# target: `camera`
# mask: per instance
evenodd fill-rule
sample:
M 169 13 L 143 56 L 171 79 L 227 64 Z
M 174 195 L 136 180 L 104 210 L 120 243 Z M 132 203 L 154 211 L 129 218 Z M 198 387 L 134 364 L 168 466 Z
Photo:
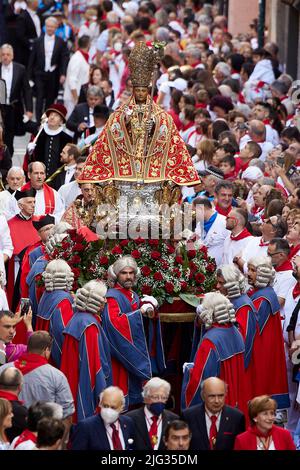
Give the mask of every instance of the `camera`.
M 276 162 L 277 160 L 277 164 L 281 166 L 282 167 L 283 167 L 285 162 L 285 159 L 282 153 L 279 157 L 278 155 Z

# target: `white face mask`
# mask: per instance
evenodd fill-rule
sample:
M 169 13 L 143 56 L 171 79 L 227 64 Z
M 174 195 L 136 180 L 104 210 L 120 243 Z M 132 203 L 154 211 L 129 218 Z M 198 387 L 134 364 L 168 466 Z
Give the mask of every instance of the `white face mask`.
M 111 424 L 115 422 L 119 417 L 119 412 L 111 408 L 101 408 L 101 416 L 103 420 L 106 424 Z
M 121 52 L 122 48 L 122 43 L 120 42 L 115 42 L 114 45 L 114 50 L 117 52 Z

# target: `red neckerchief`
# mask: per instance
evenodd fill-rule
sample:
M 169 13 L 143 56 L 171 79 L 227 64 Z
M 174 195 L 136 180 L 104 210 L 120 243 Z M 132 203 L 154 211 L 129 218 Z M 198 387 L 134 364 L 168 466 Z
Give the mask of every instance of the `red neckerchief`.
M 185 125 L 183 125 L 182 130 L 182 131 L 186 131 L 187 130 L 193 126 L 194 126 L 194 122 L 192 121 Z
M 286 94 L 285 96 L 284 96 L 278 99 L 280 99 L 280 103 L 281 102 L 289 98 Z
M 229 208 L 225 209 L 221 207 L 217 204 L 216 204 L 215 208 L 218 213 L 222 215 L 227 216 L 231 210 L 232 208 L 232 206 L 229 206 Z
M 34 433 L 27 429 L 25 429 L 18 438 L 14 444 L 14 449 L 19 445 L 24 442 L 29 440 L 36 444 L 37 440 L 37 436 Z
M 47 359 L 38 354 L 32 353 L 24 353 L 14 362 L 14 366 L 18 369 L 25 375 L 30 372 L 37 368 L 49 363 L 48 362 Z
M 45 207 L 45 214 L 53 214 L 53 213 L 55 209 L 55 199 L 54 190 L 50 186 L 45 183 L 43 183 L 43 191 Z M 23 191 L 31 189 L 31 184 L 29 180 L 24 186 L 23 185 L 21 190 Z
M 249 231 L 245 228 L 236 236 L 235 236 L 231 234 L 230 236 L 231 240 L 236 241 L 238 241 L 246 238 L 250 236 L 252 236 Z
M 267 246 L 269 245 L 269 241 L 266 242 L 262 240 L 264 239 L 261 237 L 259 245 L 260 247 Z
M 259 81 L 256 86 L 255 91 L 258 92 L 259 92 L 260 89 L 264 87 L 265 83 L 264 81 Z
M 237 170 L 232 170 L 232 171 L 225 175 L 224 174 L 224 178 L 225 180 L 230 179 L 236 179 L 237 176 L 236 171 Z
M 297 160 L 295 163 L 296 167 L 299 168 L 300 166 L 300 160 Z
M 203 63 L 200 61 L 198 61 L 196 62 L 191 65 L 194 69 L 195 68 L 199 65 Z
M 290 261 L 297 253 L 300 249 L 300 244 L 296 244 L 298 245 L 291 247 L 291 250 L 288 258 L 289 258 Z
M 261 211 L 264 208 L 256 205 L 255 205 L 251 208 L 251 212 L 254 216 L 255 215 Z
M 7 391 L 1 390 L 0 391 L 0 398 L 4 398 L 8 400 L 9 401 L 16 401 L 22 404 L 23 404 L 23 402 L 19 400 L 18 396 L 15 393 Z
M 292 293 L 294 299 L 296 299 L 299 295 L 300 297 L 300 284 L 298 281 L 297 283 L 294 287 Z
M 195 108 L 198 109 L 207 109 L 207 104 L 205 103 L 196 103 Z
M 82 50 L 83 49 L 78 49 L 78 50 L 82 55 L 86 61 L 88 64 L 89 62 L 89 53 Z
M 271 125 L 270 120 L 268 119 L 266 119 L 262 121 L 265 125 L 268 125 L 266 124 Z
M 240 92 L 238 96 L 238 101 L 243 104 L 245 104 L 245 100 L 244 96 L 242 92 Z
M 274 268 L 276 272 L 281 272 L 291 270 L 293 270 L 293 268 L 291 263 L 289 259 L 287 260 L 281 264 L 281 265 Z

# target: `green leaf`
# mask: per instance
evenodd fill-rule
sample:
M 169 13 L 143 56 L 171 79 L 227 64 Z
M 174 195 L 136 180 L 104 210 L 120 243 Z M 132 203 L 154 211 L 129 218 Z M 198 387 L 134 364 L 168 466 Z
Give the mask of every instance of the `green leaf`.
M 182 293 L 178 295 L 180 296 L 179 297 L 188 304 L 194 307 L 197 307 L 200 303 L 200 299 L 198 296 L 191 294 L 186 294 Z
M 173 304 L 174 300 L 174 298 L 170 296 L 168 296 L 167 295 L 166 300 L 169 304 Z

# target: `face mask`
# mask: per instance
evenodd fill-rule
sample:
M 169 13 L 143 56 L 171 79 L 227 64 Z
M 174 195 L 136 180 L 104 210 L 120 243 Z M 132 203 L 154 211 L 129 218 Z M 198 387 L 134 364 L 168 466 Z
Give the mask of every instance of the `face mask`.
M 108 424 L 111 424 L 115 422 L 119 417 L 119 412 L 111 408 L 101 408 L 101 416 L 104 422 Z
M 114 49 L 116 52 L 120 52 L 122 49 L 122 44 L 121 42 L 118 42 L 114 43 Z
M 185 116 L 183 112 L 180 112 L 179 115 L 179 120 L 183 123 L 185 120 Z
M 165 403 L 161 402 L 158 402 L 150 404 L 149 408 L 150 412 L 156 416 L 158 416 L 164 411 L 165 407 Z

